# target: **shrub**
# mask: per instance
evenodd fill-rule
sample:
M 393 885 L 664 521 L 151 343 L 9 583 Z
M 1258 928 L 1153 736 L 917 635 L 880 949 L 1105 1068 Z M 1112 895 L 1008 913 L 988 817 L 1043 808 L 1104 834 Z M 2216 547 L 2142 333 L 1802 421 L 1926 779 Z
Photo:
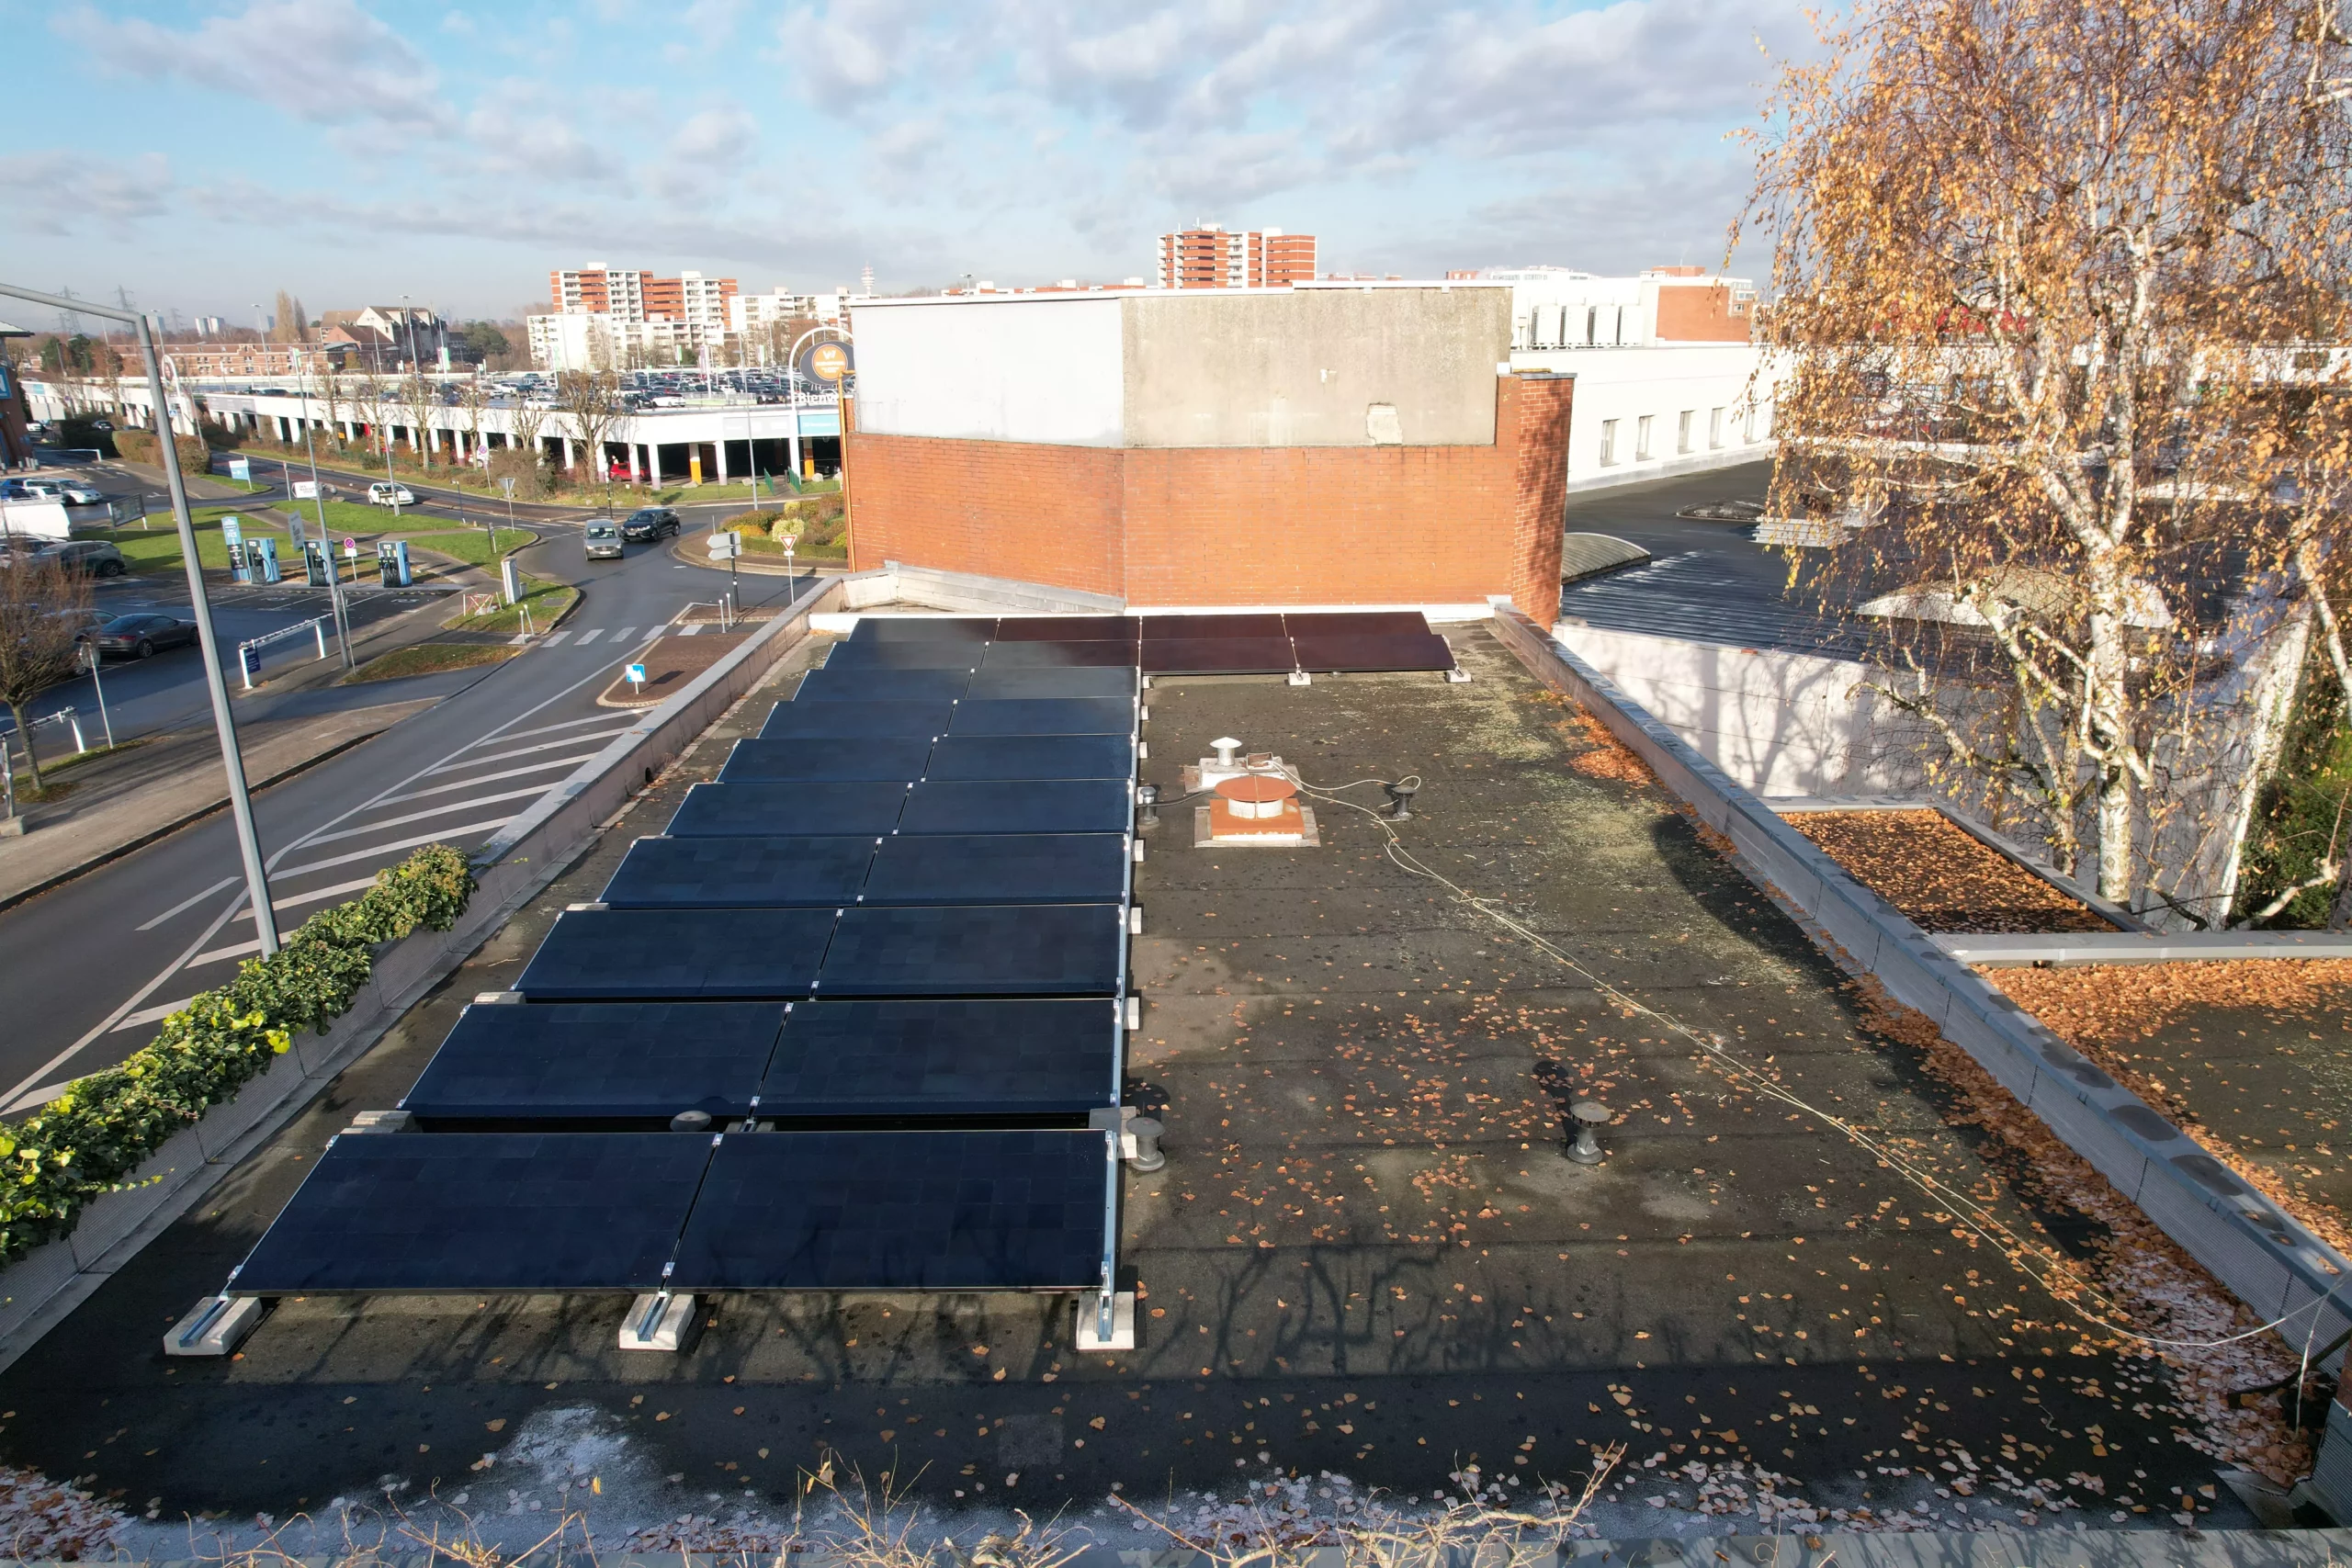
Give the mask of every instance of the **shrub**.
M 153 432 L 143 430 L 123 430 L 116 433 L 116 447 L 122 459 L 158 468 L 162 462 L 160 444 Z M 181 435 L 175 438 L 183 477 L 201 477 L 209 470 L 210 449 L 201 438 Z
M 119 457 L 111 432 L 96 428 L 94 418 L 84 416 L 60 419 L 56 426 L 60 445 L 67 448 L 94 449 L 107 457 Z
M 119 1187 L 141 1161 L 266 1068 L 303 1028 L 323 1033 L 370 976 L 376 948 L 421 929 L 449 931 L 476 887 L 466 856 L 457 849 L 435 844 L 379 874 L 374 887 L 353 901 L 315 914 L 287 939 L 277 953 L 244 962 L 232 982 L 199 996 L 164 1019 L 153 1041 L 120 1066 L 75 1080 L 56 1099 L 15 1129 L 0 1129 L 0 1260 L 6 1263 L 71 1232 L 89 1201 Z
M 498 447 L 490 450 L 485 471 L 494 490 L 499 488 L 498 481 L 510 476 L 516 479 L 515 491 L 517 498 L 536 498 L 552 493 L 554 473 L 536 452 L 520 447 Z

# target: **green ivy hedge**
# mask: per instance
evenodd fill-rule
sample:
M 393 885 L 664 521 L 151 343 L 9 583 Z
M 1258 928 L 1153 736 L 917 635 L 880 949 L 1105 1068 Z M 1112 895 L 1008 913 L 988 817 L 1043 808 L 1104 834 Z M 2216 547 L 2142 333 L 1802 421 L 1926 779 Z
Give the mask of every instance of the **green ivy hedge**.
M 316 914 L 288 937 L 277 954 L 243 963 L 236 978 L 165 1018 L 155 1039 L 120 1066 L 73 1081 L 65 1092 L 15 1129 L 0 1129 L 0 1263 L 71 1233 L 90 1201 L 119 1187 L 145 1158 L 266 1069 L 303 1028 L 324 1033 L 370 976 L 376 946 L 402 939 L 417 929 L 451 930 L 477 886 L 463 852 L 436 844 L 379 874 L 375 886 L 356 899 Z

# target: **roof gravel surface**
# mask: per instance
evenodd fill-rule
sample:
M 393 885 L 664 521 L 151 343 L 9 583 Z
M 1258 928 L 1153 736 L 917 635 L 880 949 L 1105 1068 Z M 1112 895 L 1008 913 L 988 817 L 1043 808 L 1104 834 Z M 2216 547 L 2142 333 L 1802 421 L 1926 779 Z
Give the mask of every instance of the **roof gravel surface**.
M 2212 1425 L 2173 1369 L 2086 1329 L 1984 1237 L 2005 1228 L 2046 1257 L 2097 1261 L 2106 1226 L 2017 1180 L 2021 1163 L 1918 1044 L 1873 1031 L 1868 1001 L 1589 725 L 1478 628 L 1453 633 L 1470 684 L 1429 676 L 1156 682 L 1146 772 L 1170 801 L 1148 833 L 1133 967 L 1146 999 L 1127 1097 L 1166 1118 L 1167 1168 L 1128 1179 L 1123 1258 L 1141 1296 L 1136 1352 L 1077 1355 L 1068 1299 L 1006 1295 L 726 1298 L 691 1356 L 620 1353 L 618 1298 L 286 1300 L 231 1361 L 167 1360 L 159 1335 L 243 1256 L 350 1113 L 400 1098 L 473 993 L 507 987 L 566 901 L 594 897 L 635 833 L 650 832 L 767 713 L 747 702 L 646 794 L 630 815 L 279 1136 L 0 1378 L 0 1455 L 159 1520 L 322 1509 L 337 1496 L 474 1497 L 496 1517 L 587 1504 L 604 1537 L 650 1548 L 747 1540 L 789 1514 L 801 1472 L 828 1463 L 896 1480 L 943 1508 L 1092 1506 L 1112 1491 L 1167 1501 L 1336 1472 L 1396 1498 L 1518 1497 L 1626 1448 L 1595 1526 L 1619 1534 L 1723 1529 L 1726 1516 L 1912 1529 L 2246 1521 L 2214 1481 Z M 1463 889 L 1407 871 L 1372 814 L 1317 799 L 1321 849 L 1194 850 L 1174 774 L 1223 734 L 1283 755 L 1316 786 L 1420 773 L 1414 818 L 1393 828 L 1401 854 Z M 1597 1168 L 1562 1157 L 1560 1110 L 1588 1093 L 1612 1110 Z M 2216 1323 L 2233 1312 L 2193 1279 L 2182 1292 Z M 1727 1043 L 1712 1052 L 1659 1016 Z

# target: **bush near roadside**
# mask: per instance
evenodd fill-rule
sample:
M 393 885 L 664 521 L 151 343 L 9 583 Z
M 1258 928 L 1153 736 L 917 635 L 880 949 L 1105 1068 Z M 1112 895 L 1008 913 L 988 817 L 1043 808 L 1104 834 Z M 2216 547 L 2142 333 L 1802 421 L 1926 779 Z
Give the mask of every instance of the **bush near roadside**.
M 154 432 L 143 430 L 119 430 L 115 433 L 114 446 L 122 460 L 160 468 L 162 464 L 161 446 Z M 180 434 L 175 440 L 183 477 L 203 476 L 209 470 L 210 448 L 203 438 Z
M 247 960 L 231 983 L 198 996 L 164 1021 L 153 1041 L 120 1066 L 74 1080 L 62 1094 L 14 1129 L 0 1130 L 0 1262 L 8 1262 L 70 1233 L 91 1201 L 119 1187 L 144 1159 L 269 1066 L 304 1028 L 324 1033 L 370 976 L 377 949 L 421 929 L 448 931 L 465 908 L 477 885 L 463 852 L 435 844 L 378 874 L 375 886 L 356 899 L 313 915 L 270 957 Z
M 797 554 L 812 558 L 839 557 L 846 553 L 847 507 L 840 496 L 836 494 L 804 498 L 777 508 L 763 508 L 733 515 L 720 524 L 719 528 L 742 534 L 747 553 L 781 554 L 785 538 L 792 537 Z

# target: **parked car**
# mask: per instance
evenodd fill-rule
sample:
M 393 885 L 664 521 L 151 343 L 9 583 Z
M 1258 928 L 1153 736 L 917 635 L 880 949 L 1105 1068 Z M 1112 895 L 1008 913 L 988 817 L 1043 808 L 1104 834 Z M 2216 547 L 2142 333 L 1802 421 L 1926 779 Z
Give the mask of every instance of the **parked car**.
M 69 540 L 46 545 L 33 554 L 31 558 L 54 560 L 70 569 L 90 575 L 108 578 L 121 575 L 128 570 L 125 558 L 113 544 L 98 540 Z
M 102 658 L 129 657 L 145 659 L 164 649 L 195 644 L 198 638 L 197 624 L 160 614 L 140 613 L 116 616 L 76 639 L 94 643 Z
M 368 500 L 371 504 L 390 507 L 409 506 L 416 504 L 416 496 L 405 486 L 395 482 L 377 481 L 369 485 Z
M 632 513 L 621 525 L 622 537 L 628 542 L 654 542 L 666 536 L 674 536 L 680 533 L 682 525 L 677 513 L 667 509 L 647 508 Z

